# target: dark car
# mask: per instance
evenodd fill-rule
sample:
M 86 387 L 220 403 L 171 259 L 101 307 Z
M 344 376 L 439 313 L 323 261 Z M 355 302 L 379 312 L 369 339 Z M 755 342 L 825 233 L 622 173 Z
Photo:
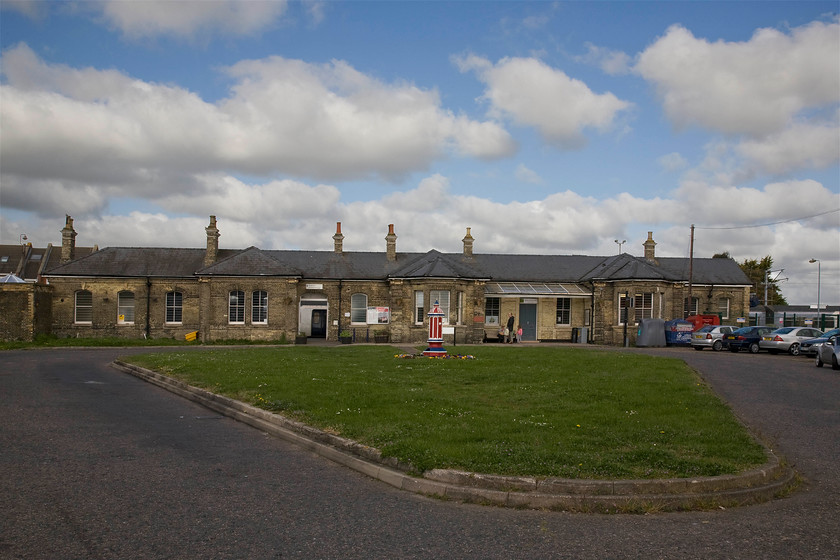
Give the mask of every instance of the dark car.
M 820 345 L 824 344 L 830 337 L 840 334 L 840 327 L 823 333 L 822 336 L 805 340 L 800 343 L 800 355 L 812 356 L 816 355 L 816 348 Z
M 763 336 L 773 331 L 775 327 L 765 326 L 750 326 L 740 328 L 733 332 L 724 336 L 722 340 L 725 346 L 732 352 L 738 352 L 742 349 L 747 349 L 752 353 L 758 353 L 760 350 L 759 342 Z

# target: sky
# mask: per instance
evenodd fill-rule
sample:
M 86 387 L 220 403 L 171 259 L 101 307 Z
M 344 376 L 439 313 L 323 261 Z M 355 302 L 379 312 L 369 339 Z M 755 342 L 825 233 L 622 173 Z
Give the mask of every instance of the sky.
M 73 216 L 79 246 L 204 247 L 210 214 L 217 216 L 221 248 L 332 250 L 336 223 L 341 221 L 345 251 L 384 251 L 388 225 L 394 223 L 398 250 L 459 252 L 468 227 L 478 253 L 641 255 L 650 231 L 659 257 L 689 257 L 693 224 L 695 258 L 727 252 L 739 262 L 771 255 L 783 295 L 793 304 L 840 303 L 840 19 L 837 1 L 588 2 L 390 1 L 117 1 L 41 2 L 2 0 L 0 10 L 0 244 L 60 244 L 66 214 Z

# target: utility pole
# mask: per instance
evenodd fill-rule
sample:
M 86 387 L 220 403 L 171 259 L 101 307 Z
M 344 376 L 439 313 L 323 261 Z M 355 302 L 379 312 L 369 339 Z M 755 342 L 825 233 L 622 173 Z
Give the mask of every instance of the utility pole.
M 690 230 L 690 249 L 689 272 L 688 293 L 687 306 L 684 312 L 684 318 L 688 316 L 691 312 L 692 304 L 693 276 L 693 255 L 694 237 L 695 225 L 692 223 Z

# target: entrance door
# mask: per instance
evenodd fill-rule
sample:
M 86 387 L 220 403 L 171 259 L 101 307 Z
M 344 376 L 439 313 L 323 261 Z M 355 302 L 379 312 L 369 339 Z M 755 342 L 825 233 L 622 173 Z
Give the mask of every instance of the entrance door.
M 520 324 L 523 330 L 522 339 L 525 341 L 537 341 L 537 330 L 536 326 L 537 322 L 537 304 L 531 303 L 520 303 L 519 310 L 519 320 L 516 329 Z
M 314 338 L 326 338 L 326 319 L 327 311 L 324 309 L 316 309 L 312 310 L 311 321 L 311 336 Z

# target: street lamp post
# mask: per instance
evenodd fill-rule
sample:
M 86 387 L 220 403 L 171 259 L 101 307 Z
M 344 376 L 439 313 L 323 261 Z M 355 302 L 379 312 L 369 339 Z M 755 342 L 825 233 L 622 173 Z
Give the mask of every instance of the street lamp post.
M 621 250 L 624 243 L 626 243 L 626 240 L 620 241 L 619 243 L 619 240 L 615 239 L 615 243 L 618 244 L 619 248 L 619 253 L 617 254 L 621 254 Z
M 821 277 L 821 262 L 819 259 L 811 258 L 808 262 L 812 264 L 817 262 L 818 266 L 818 287 L 817 302 L 817 306 L 818 320 L 820 317 L 820 299 Z

